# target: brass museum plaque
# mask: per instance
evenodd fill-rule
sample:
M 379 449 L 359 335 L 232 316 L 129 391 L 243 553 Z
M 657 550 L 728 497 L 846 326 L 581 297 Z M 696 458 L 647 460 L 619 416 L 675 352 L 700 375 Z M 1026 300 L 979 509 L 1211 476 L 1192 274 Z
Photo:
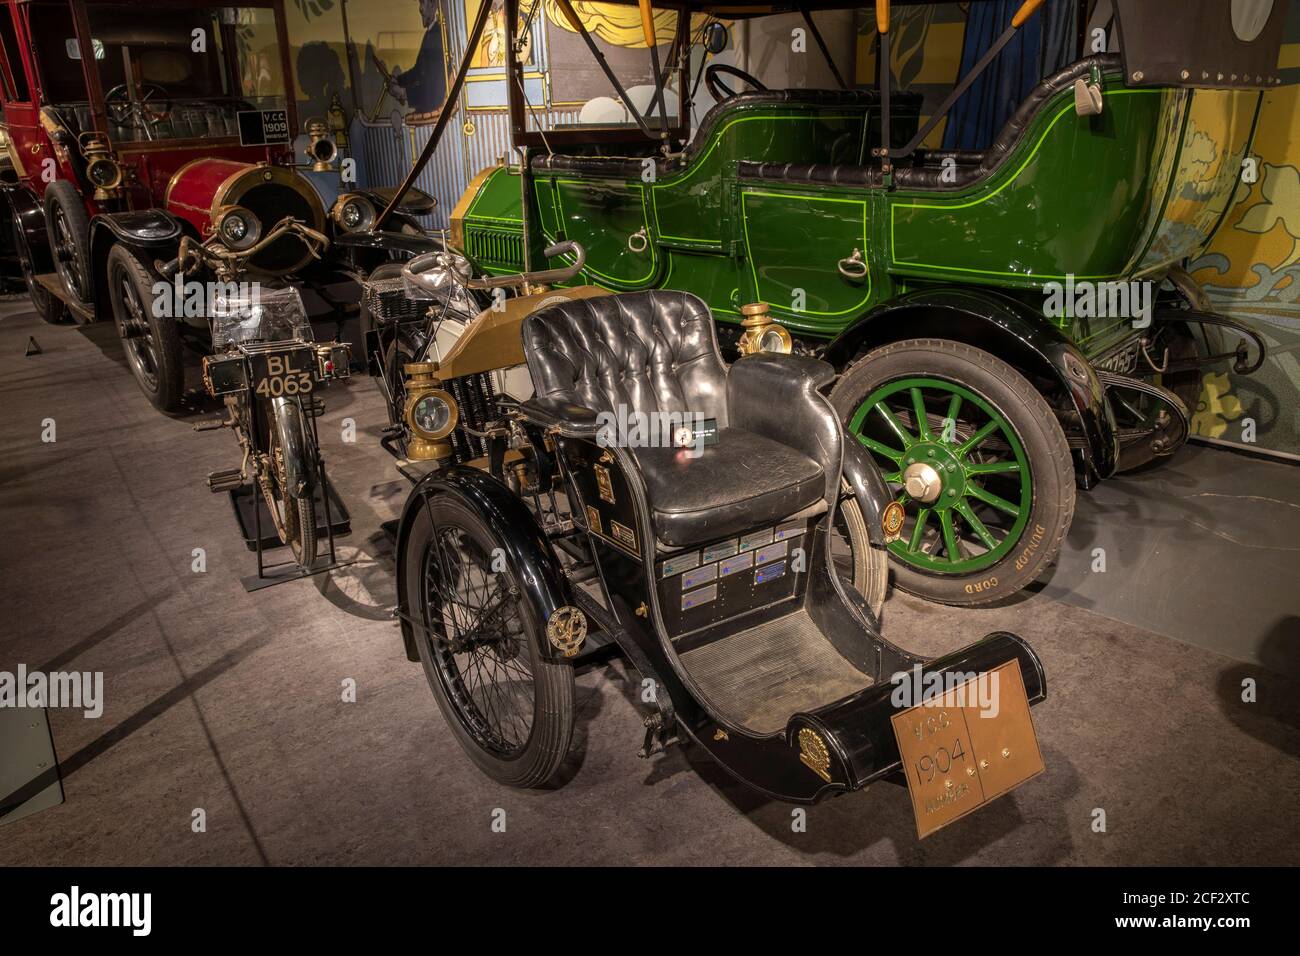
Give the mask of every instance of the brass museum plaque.
M 912 801 L 919 838 L 923 838 L 1042 772 L 1044 768 L 1019 665 L 1013 660 L 911 708 L 894 714 L 891 718 Z

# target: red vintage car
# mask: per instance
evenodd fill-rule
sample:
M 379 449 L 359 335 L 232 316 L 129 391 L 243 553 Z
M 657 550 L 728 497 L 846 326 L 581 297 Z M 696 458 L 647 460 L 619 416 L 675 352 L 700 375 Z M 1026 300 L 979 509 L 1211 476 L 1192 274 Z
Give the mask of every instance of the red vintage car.
M 320 294 L 303 298 L 336 313 L 356 313 L 357 279 L 396 250 L 426 251 L 432 241 L 420 230 L 418 216 L 431 210 L 432 200 L 418 193 L 387 219 L 398 237 L 380 247 L 331 243 L 344 233 L 369 231 L 388 194 L 345 187 L 335 166 L 337 150 L 323 121 L 306 121 L 309 142 L 300 158 L 292 145 L 299 128 L 294 105 L 282 0 L 249 0 L 235 7 L 199 0 L 114 0 L 0 0 L 0 104 L 16 181 L 0 184 L 13 225 L 3 242 L 11 242 L 36 309 L 46 321 L 116 319 L 130 367 L 150 401 L 167 412 L 179 409 L 184 391 L 183 345 L 207 354 L 210 330 L 202 308 L 156 308 L 157 284 L 179 253 L 182 239 L 225 247 L 230 277 L 293 282 Z

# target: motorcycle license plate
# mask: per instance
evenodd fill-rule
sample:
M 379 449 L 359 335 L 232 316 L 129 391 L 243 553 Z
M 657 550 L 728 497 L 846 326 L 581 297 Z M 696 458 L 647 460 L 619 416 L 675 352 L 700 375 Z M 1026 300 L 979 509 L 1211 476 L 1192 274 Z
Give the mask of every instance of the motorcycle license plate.
M 256 352 L 249 355 L 252 388 L 257 395 L 265 399 L 309 394 L 314 390 L 315 354 L 311 348 L 306 347 L 287 350 Z
M 919 839 L 925 837 L 1044 771 L 1019 664 L 1012 660 L 891 717 L 914 811 Z

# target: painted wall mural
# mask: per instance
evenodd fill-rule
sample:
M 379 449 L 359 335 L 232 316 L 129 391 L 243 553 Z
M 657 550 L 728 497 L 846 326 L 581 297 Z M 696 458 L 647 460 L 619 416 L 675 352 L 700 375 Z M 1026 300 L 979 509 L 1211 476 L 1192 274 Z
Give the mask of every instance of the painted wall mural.
M 356 160 L 362 183 L 389 184 L 400 178 L 427 141 L 429 127 L 446 107 L 457 111 L 455 121 L 420 184 L 440 201 L 430 225 L 442 228 L 461 191 L 477 171 L 510 152 L 504 63 L 506 48 L 503 0 L 492 0 L 486 32 L 473 53 L 462 102 L 447 106 L 446 97 L 452 74 L 468 39 L 468 28 L 485 0 L 294 0 L 286 9 L 296 77 L 299 117 L 327 117 L 347 155 Z M 553 124 L 626 122 L 628 118 L 580 39 L 551 0 L 524 1 L 516 30 L 524 39 L 524 96 L 533 120 Z M 650 63 L 637 9 L 577 0 L 578 13 L 639 107 L 648 104 L 652 94 Z M 660 10 L 655 19 L 661 56 L 665 56 L 677 20 L 674 13 Z M 551 62 L 567 64 L 565 69 L 550 70 Z
M 1216 309 L 1251 320 L 1267 337 L 1271 357 L 1260 371 L 1247 379 L 1225 375 L 1207 376 L 1194 426 L 1198 434 L 1239 443 L 1249 435 L 1249 423 L 1253 423 L 1259 446 L 1300 455 L 1300 147 L 1294 122 L 1300 99 L 1294 86 L 1266 94 L 1257 125 L 1254 149 L 1258 175 L 1254 183 L 1241 183 L 1236 202 L 1205 253 L 1191 264 L 1193 277 L 1206 289 Z M 1300 68 L 1300 34 L 1293 34 L 1283 49 L 1284 62 L 1293 69 Z

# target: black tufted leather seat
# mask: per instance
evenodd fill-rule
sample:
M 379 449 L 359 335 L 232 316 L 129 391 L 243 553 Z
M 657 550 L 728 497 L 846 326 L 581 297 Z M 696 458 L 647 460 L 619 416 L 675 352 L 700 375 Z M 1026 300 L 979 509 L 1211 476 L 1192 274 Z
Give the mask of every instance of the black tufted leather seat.
M 720 440 L 695 458 L 676 448 L 629 448 L 640 472 L 660 545 L 667 548 L 688 547 L 778 521 L 828 502 L 839 476 L 841 431 L 837 419 L 818 389 L 835 377 L 830 365 L 804 357 L 764 355 L 744 357 L 729 368 L 722 362 L 711 315 L 702 301 L 685 292 L 659 290 L 571 301 L 531 315 L 523 325 L 524 348 L 536 395 L 525 407 L 534 416 L 596 438 L 598 412 L 630 411 L 699 413 L 718 422 Z

